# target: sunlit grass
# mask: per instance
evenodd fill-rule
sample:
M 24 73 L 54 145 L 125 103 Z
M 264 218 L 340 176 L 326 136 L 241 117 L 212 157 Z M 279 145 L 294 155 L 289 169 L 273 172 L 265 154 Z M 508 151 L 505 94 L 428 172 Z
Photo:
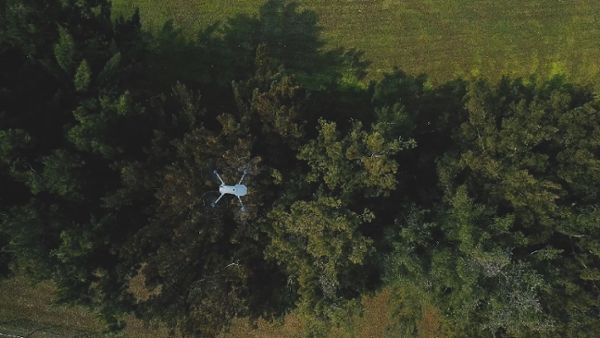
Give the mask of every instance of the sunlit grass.
M 301 7 L 317 11 L 329 47 L 360 48 L 372 63 L 370 71 L 373 77 L 397 66 L 411 73 L 428 73 L 436 83 L 459 76 L 480 75 L 494 80 L 503 75 L 524 76 L 535 73 L 543 77 L 560 73 L 575 81 L 587 84 L 599 84 L 600 67 L 597 62 L 600 56 L 600 24 L 596 18 L 600 16 L 600 2 L 585 1 L 507 0 L 402 0 L 300 0 Z M 171 18 L 177 26 L 192 34 L 211 23 L 242 13 L 256 13 L 263 0 L 171 0 L 161 1 L 139 0 L 113 0 L 115 13 L 131 13 L 136 6 L 140 8 L 144 25 L 149 29 L 155 29 Z
M 0 332 L 27 335 L 37 330 L 34 337 L 56 337 L 66 333 L 74 335 L 83 333 L 100 336 L 103 329 L 102 324 L 93 313 L 86 311 L 82 308 L 74 306 L 61 306 L 52 304 L 56 290 L 50 282 L 44 282 L 34 286 L 30 281 L 22 277 L 17 277 L 7 280 L 0 281 Z
M 25 277 L 19 276 L 5 280 L 0 280 L 0 333 L 26 336 L 38 338 L 91 337 L 104 337 L 104 325 L 93 312 L 81 306 L 63 305 L 58 305 L 54 303 L 56 292 L 55 286 L 50 282 L 45 282 L 34 284 Z M 142 321 L 136 319 L 128 315 L 125 319 L 127 323 L 127 328 L 123 333 L 123 337 L 154 338 L 180 337 L 179 335 L 173 334 L 163 327 L 151 328 L 146 327 Z

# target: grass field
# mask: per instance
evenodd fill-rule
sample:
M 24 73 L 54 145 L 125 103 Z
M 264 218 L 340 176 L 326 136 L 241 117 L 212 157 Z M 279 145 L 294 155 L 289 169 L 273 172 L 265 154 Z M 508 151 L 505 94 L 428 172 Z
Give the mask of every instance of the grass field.
M 55 306 L 51 305 L 55 290 L 52 285 L 46 282 L 33 286 L 24 278 L 18 277 L 12 279 L 0 281 L 0 333 L 36 337 L 60 337 L 66 334 L 73 336 L 85 334 L 92 337 L 101 335 L 102 325 L 92 314 L 78 307 Z
M 411 73 L 428 73 L 436 83 L 458 76 L 480 75 L 493 79 L 506 75 L 524 76 L 534 73 L 543 76 L 562 74 L 575 81 L 600 87 L 600 1 L 587 0 L 298 0 L 302 7 L 313 10 L 318 14 L 328 46 L 335 47 L 357 48 L 364 51 L 371 62 L 371 75 L 376 76 L 397 66 Z M 192 34 L 210 23 L 224 20 L 239 13 L 256 13 L 263 0 L 112 0 L 115 13 L 131 13 L 136 6 L 140 8 L 144 26 L 150 30 L 158 28 L 168 19 L 173 19 L 176 25 Z
M 104 327 L 95 314 L 82 307 L 76 306 L 68 306 L 52 304 L 57 290 L 50 282 L 45 282 L 34 285 L 28 279 L 19 276 L 6 280 L 0 280 L 0 338 L 4 335 L 12 335 L 37 338 L 104 337 L 103 331 Z M 157 328 L 153 329 L 147 328 L 140 321 L 129 316 L 125 319 L 128 326 L 121 336 L 140 338 L 176 338 L 180 336 L 171 334 L 165 328 Z

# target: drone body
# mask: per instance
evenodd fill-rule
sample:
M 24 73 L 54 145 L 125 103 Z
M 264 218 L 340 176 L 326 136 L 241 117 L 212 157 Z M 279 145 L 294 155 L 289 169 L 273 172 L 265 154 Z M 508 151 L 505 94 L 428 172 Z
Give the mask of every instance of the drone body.
M 242 184 L 242 182 L 246 174 L 245 170 L 238 184 L 232 185 L 226 185 L 219 175 L 215 169 L 213 172 L 217 177 L 221 183 L 219 187 L 219 191 L 221 195 L 217 198 L 218 199 L 211 204 L 214 208 L 216 205 L 224 195 L 229 194 L 233 195 L 237 197 L 239 201 L 241 206 L 241 210 L 244 212 L 245 208 L 241 199 L 241 198 L 247 194 L 247 189 L 246 185 Z
M 221 185 L 219 188 L 219 192 L 222 194 L 230 194 L 235 195 L 241 197 L 246 195 L 247 193 L 247 188 L 245 185 L 241 184 L 237 184 L 232 186 L 228 185 Z

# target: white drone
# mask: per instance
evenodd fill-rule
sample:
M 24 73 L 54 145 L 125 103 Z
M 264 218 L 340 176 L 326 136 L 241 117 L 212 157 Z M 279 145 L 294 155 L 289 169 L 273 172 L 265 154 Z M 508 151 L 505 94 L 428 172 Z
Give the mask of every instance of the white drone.
M 219 192 L 222 194 L 210 206 L 215 207 L 222 197 L 227 194 L 235 195 L 238 199 L 240 203 L 241 207 L 241 211 L 245 211 L 245 208 L 241 199 L 241 197 L 247 195 L 247 189 L 246 185 L 242 184 L 242 182 L 246 174 L 246 170 L 244 170 L 243 174 L 238 184 L 234 185 L 226 185 L 219 175 L 215 169 L 213 172 L 217 177 L 221 183 L 219 187 Z

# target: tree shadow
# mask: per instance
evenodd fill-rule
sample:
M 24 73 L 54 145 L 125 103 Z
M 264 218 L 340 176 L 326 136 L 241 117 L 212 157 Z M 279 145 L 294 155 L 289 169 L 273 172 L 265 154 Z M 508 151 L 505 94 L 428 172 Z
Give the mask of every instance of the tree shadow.
M 287 74 L 292 74 L 304 85 L 309 88 L 322 88 L 343 82 L 347 83 L 360 82 L 365 76 L 369 63 L 363 59 L 363 52 L 340 48 L 327 50 L 318 25 L 318 15 L 313 11 L 300 8 L 298 3 L 290 1 L 269 0 L 261 6 L 256 16 L 240 14 L 222 23 L 218 22 L 199 32 L 195 39 L 186 38 L 181 30 L 176 29 L 172 21 L 166 23 L 154 38 L 155 60 L 154 65 L 168 83 L 179 81 L 192 84 L 229 86 L 232 81 L 246 80 L 255 74 L 257 67 L 255 61 L 258 48 L 262 46 L 274 64 Z

